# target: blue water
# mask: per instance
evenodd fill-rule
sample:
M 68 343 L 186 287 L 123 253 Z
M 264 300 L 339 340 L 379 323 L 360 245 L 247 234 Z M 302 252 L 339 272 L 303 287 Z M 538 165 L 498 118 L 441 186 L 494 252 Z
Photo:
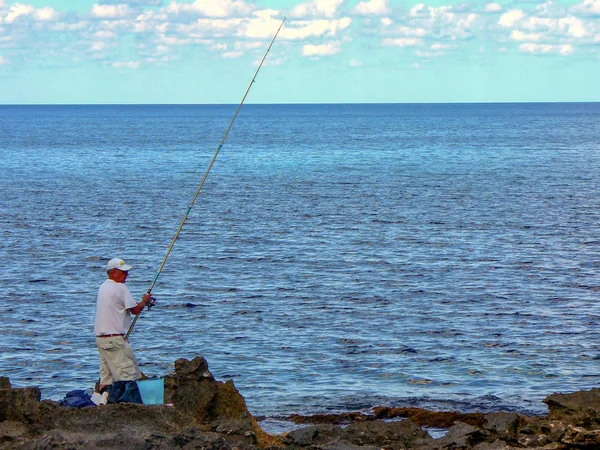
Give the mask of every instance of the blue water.
M 418 406 L 466 411 L 500 409 L 538 413 L 546 411 L 541 399 L 552 393 L 597 388 L 599 367 L 600 173 L 600 104 L 503 104 L 429 105 L 244 105 L 154 289 L 159 305 L 141 316 L 130 339 L 146 375 L 166 375 L 177 358 L 203 355 L 218 380 L 233 379 L 254 415 L 278 416 L 367 409 L 374 405 Z M 68 390 L 92 387 L 99 371 L 93 331 L 96 290 L 105 277 L 103 266 L 109 258 L 120 257 L 135 266 L 127 282 L 138 299 L 148 286 L 238 105 L 213 106 L 0 106 L 0 262 L 0 376 L 9 376 L 14 386 L 41 386 L 44 398 L 60 399 Z

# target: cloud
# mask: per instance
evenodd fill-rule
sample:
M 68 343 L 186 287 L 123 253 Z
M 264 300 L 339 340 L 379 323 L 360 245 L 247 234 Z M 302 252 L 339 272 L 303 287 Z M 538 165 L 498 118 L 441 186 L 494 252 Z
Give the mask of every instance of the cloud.
M 560 31 L 566 31 L 567 34 L 575 38 L 581 38 L 587 34 L 584 24 L 581 20 L 573 16 L 568 16 L 559 20 L 558 23 Z
M 133 13 L 129 6 L 124 4 L 116 5 L 104 5 L 94 4 L 91 10 L 90 14 L 93 18 L 102 19 L 117 19 L 130 17 Z
M 69 63 L 102 56 L 108 65 L 125 55 L 131 62 L 115 61 L 123 68 L 136 64 L 148 65 L 182 58 L 186 45 L 220 54 L 224 58 L 237 58 L 249 52 L 253 58 L 280 26 L 283 15 L 289 16 L 279 35 L 279 41 L 286 41 L 288 54 L 300 53 L 311 58 L 340 55 L 340 60 L 354 68 L 361 64 L 359 54 L 345 55 L 342 43 L 351 40 L 379 44 L 379 51 L 388 52 L 395 47 L 412 47 L 419 50 L 416 54 L 427 58 L 444 56 L 448 50 L 474 52 L 484 44 L 486 51 L 520 52 L 531 55 L 567 55 L 575 53 L 597 55 L 600 38 L 600 0 L 581 0 L 571 7 L 568 0 L 498 3 L 494 0 L 482 2 L 426 2 L 407 7 L 397 0 L 291 0 L 285 3 L 274 0 L 170 0 L 162 3 L 157 0 L 93 0 L 86 12 L 77 11 L 65 1 L 45 0 L 48 5 L 63 5 L 63 10 L 50 7 L 36 8 L 25 1 L 8 5 L 12 0 L 0 0 L 0 47 L 31 53 L 33 62 L 37 56 L 58 58 L 67 54 Z M 260 8 L 267 3 L 278 9 Z M 11 63 L 24 58 L 15 58 L 10 53 Z M 511 3 L 520 6 L 510 9 Z
M 389 0 L 368 0 L 368 1 L 360 1 L 354 9 L 354 12 L 360 15 L 383 15 L 391 12 L 388 6 Z
M 187 15 L 218 18 L 224 18 L 231 17 L 235 15 L 244 16 L 251 13 L 254 8 L 239 0 L 197 0 L 192 3 L 180 3 L 173 1 L 166 7 L 166 12 L 170 14 L 181 15 Z
M 444 39 L 453 41 L 471 39 L 477 27 L 479 16 L 464 6 L 452 6 L 428 7 L 422 4 L 413 6 L 406 17 L 397 20 L 402 24 L 394 29 L 388 26 L 385 34 L 390 38 L 410 36 L 420 36 L 418 37 L 430 36 L 440 39 Z
M 305 56 L 328 56 L 336 54 L 340 51 L 340 45 L 339 41 L 334 43 L 323 44 L 319 45 L 307 44 L 302 47 L 302 54 Z
M 518 21 L 525 17 L 524 11 L 520 10 L 511 10 L 501 15 L 498 24 L 504 27 L 511 27 L 515 25 Z
M 47 7 L 42 7 L 44 8 L 37 9 L 33 12 L 33 16 L 35 20 L 44 22 L 45 21 L 55 21 L 59 19 L 59 14 L 53 8 Z
M 351 61 L 350 59 L 349 65 L 352 67 L 359 67 L 363 66 L 363 63 L 360 61 L 353 59 Z
M 262 10 L 253 13 L 254 17 L 240 24 L 237 35 L 251 38 L 265 39 L 272 37 L 281 24 L 281 19 L 272 17 L 279 14 L 279 12 L 275 10 Z
M 493 13 L 502 11 L 503 9 L 501 5 L 497 3 L 489 3 L 484 7 L 484 11 L 489 13 Z
M 25 5 L 17 3 L 10 7 L 6 16 L 4 20 L 7 23 L 11 23 L 20 17 L 27 16 L 31 15 L 35 10 L 34 6 L 29 5 Z
M 409 16 L 412 17 L 417 17 L 427 15 L 427 9 L 423 3 L 415 5 L 409 10 Z
M 400 26 L 394 30 L 394 34 L 399 34 L 403 36 L 412 36 L 423 37 L 430 33 L 429 32 L 429 31 L 424 28 L 417 27 L 413 28 L 411 28 L 407 26 Z
M 412 38 L 396 38 L 398 39 L 390 38 L 383 39 L 383 46 L 396 46 L 400 47 L 415 46 L 420 45 L 423 43 L 422 39 Z
M 0 65 L 4 65 L 8 64 L 8 62 L 7 58 L 4 58 L 6 57 L 0 55 Z
M 541 39 L 541 35 L 536 33 L 525 33 L 519 30 L 513 30 L 510 35 L 511 39 L 519 41 L 538 41 Z
M 600 16 L 600 0 L 585 0 L 580 3 L 575 5 L 571 8 L 572 12 L 592 16 Z
M 302 3 L 294 7 L 291 12 L 290 16 L 297 18 L 319 17 L 334 18 L 339 7 L 343 2 L 345 0 L 315 0 L 308 2 Z
M 284 39 L 297 40 L 303 40 L 311 37 L 336 36 L 338 32 L 349 27 L 352 22 L 352 19 L 346 17 L 338 20 L 324 20 L 302 21 L 296 21 L 291 23 L 283 29 L 281 35 Z
M 140 67 L 142 62 L 138 61 L 134 61 L 124 62 L 117 61 L 110 64 L 114 67 L 117 68 L 136 69 Z
M 449 44 L 435 43 L 430 46 L 430 48 L 433 50 L 442 50 L 454 48 L 454 46 Z
M 383 27 L 388 27 L 392 25 L 393 21 L 388 17 L 384 17 L 380 19 L 380 22 Z
M 542 44 L 526 43 L 520 45 L 519 48 L 522 52 L 536 54 L 552 54 L 550 53 L 559 54 L 565 56 L 571 54 L 574 50 L 573 46 L 570 44 L 555 45 L 551 44 Z

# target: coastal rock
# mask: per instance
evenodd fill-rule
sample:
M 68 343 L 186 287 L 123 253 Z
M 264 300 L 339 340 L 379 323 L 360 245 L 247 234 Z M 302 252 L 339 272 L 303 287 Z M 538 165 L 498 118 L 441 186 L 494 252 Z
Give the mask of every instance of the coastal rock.
M 13 388 L 8 378 L 0 376 L 0 450 L 28 449 L 89 450 L 111 449 L 128 450 L 148 449 L 279 450 L 510 450 L 522 449 L 551 450 L 600 449 L 600 390 L 550 395 L 545 399 L 550 411 L 547 416 L 526 416 L 510 412 L 483 413 L 436 412 L 413 408 L 373 408 L 372 413 L 352 412 L 303 417 L 296 415 L 287 418 L 307 426 L 274 437 L 263 431 L 248 410 L 244 399 L 231 381 L 221 382 L 214 379 L 204 358 L 199 357 L 192 360 L 180 359 L 175 362 L 175 370 L 164 378 L 166 405 L 145 405 L 124 403 L 78 409 L 64 407 L 52 400 L 42 400 L 38 387 Z M 443 436 L 433 439 L 422 426 L 447 429 Z
M 592 422 L 599 423 L 600 415 L 600 389 L 594 388 L 588 391 L 582 391 L 565 394 L 561 393 L 555 393 L 545 398 L 544 403 L 548 404 L 549 412 L 548 417 L 552 419 L 567 419 L 571 421 Z
M 491 413 L 484 416 L 486 422 L 483 427 L 485 429 L 499 435 L 514 436 L 516 433 L 521 420 L 520 416 L 515 413 L 500 412 L 496 413 Z

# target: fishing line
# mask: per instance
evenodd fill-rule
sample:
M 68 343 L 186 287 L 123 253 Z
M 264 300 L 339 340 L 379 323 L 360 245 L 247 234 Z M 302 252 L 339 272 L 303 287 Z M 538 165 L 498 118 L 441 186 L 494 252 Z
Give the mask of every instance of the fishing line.
M 221 149 L 245 100 L 266 58 L 286 19 L 285 16 L 268 47 L 251 81 L 248 86 L 242 99 L 221 141 L 214 154 L 188 207 L 158 269 L 151 284 L 146 292 L 150 295 L 165 264 L 195 202 Z M 134 316 L 134 318 L 124 339 L 128 339 L 141 312 Z

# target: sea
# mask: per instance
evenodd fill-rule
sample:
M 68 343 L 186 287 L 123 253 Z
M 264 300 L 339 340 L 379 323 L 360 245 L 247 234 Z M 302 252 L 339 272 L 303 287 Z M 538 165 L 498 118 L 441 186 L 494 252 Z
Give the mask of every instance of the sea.
M 60 400 L 71 389 L 91 389 L 99 376 L 93 328 L 97 289 L 106 277 L 105 262 L 117 256 L 133 266 L 127 282 L 137 300 L 155 282 L 152 292 L 158 305 L 140 315 L 129 339 L 145 375 L 161 377 L 171 372 L 177 359 L 203 356 L 216 379 L 233 381 L 253 415 L 275 420 L 289 416 L 371 410 L 374 406 L 406 406 L 466 412 L 509 411 L 544 415 L 548 394 L 591 389 L 600 385 L 600 103 L 502 103 L 494 104 L 244 104 L 230 129 L 238 105 L 0 105 L 0 376 L 9 377 L 13 387 L 39 386 L 44 399 Z

